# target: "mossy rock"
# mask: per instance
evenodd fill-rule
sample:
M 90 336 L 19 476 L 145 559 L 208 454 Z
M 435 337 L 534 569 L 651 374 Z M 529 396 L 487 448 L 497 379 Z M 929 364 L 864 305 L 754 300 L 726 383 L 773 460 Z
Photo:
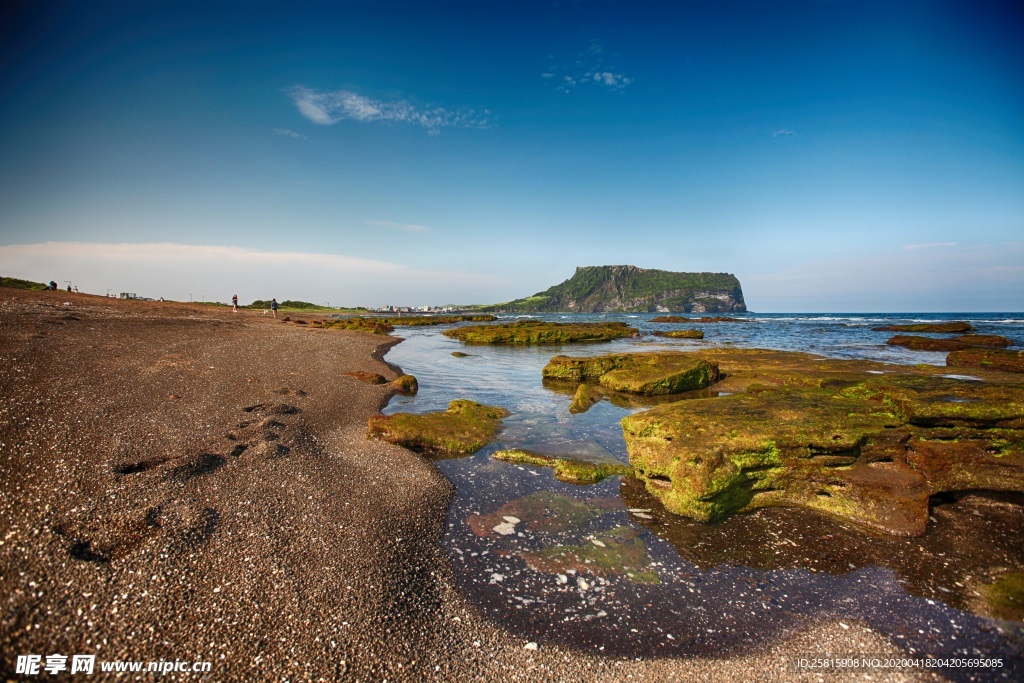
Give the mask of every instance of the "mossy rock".
M 514 345 L 537 344 L 556 344 L 578 342 L 596 342 L 636 336 L 639 330 L 619 322 L 595 323 L 552 323 L 540 321 L 520 321 L 515 323 L 458 327 L 443 332 L 444 335 L 458 339 L 468 344 L 501 344 Z
M 980 591 L 985 601 L 988 612 L 993 616 L 1000 619 L 1024 622 L 1024 573 L 1018 572 L 1009 572 L 999 576 L 993 583 L 981 586 Z
M 502 419 L 510 414 L 503 408 L 483 405 L 464 399 L 451 401 L 446 411 L 421 414 L 398 413 L 391 415 L 375 415 L 370 418 L 368 435 L 424 453 L 438 455 L 461 455 L 474 453 L 492 441 Z
M 953 321 L 944 323 L 926 323 L 896 324 L 872 328 L 873 331 L 886 331 L 907 332 L 930 333 L 965 333 L 974 332 L 975 328 L 967 322 L 961 321 Z
M 418 391 L 418 381 L 414 376 L 407 374 L 403 374 L 391 382 L 391 385 L 401 394 L 410 396 L 415 395 Z
M 921 535 L 927 527 L 929 497 L 938 493 L 963 490 L 1024 491 L 1024 383 L 968 382 L 940 377 L 934 367 L 925 372 L 906 369 L 878 376 L 865 375 L 876 365 L 856 362 L 816 363 L 804 354 L 767 353 L 764 370 L 749 362 L 758 355 L 745 350 L 715 354 L 731 382 L 746 381 L 746 393 L 669 404 L 623 418 L 622 423 L 632 466 L 649 491 L 671 512 L 701 521 L 712 521 L 737 512 L 778 505 L 806 507 L 896 535 Z
M 469 354 L 459 351 L 455 351 L 451 353 L 451 357 L 452 356 L 456 358 L 461 358 L 470 357 L 471 354 Z
M 456 315 L 416 315 L 392 317 L 384 317 L 376 319 L 381 323 L 394 326 L 430 326 L 463 322 L 491 322 L 497 320 L 496 316 L 489 314 L 458 314 Z
M 703 339 L 705 334 L 702 330 L 692 329 L 688 329 L 685 330 L 656 331 L 652 333 L 655 336 L 670 338 Z
M 578 414 L 586 412 L 591 407 L 602 399 L 604 393 L 591 384 L 582 383 L 577 388 L 569 408 L 570 414 Z
M 1024 373 L 1024 351 L 993 349 L 983 349 L 977 348 L 954 351 L 947 356 L 946 365 L 950 367 L 963 367 L 982 368 L 1015 373 Z
M 326 329 L 344 329 L 375 334 L 385 335 L 395 330 L 392 326 L 373 318 L 355 317 L 333 319 L 323 321 L 322 327 Z
M 951 338 L 940 339 L 908 335 L 896 335 L 888 340 L 886 344 L 902 346 L 914 350 L 950 352 L 974 347 L 1005 348 L 1013 343 L 1008 338 L 997 335 L 962 335 Z
M 544 378 L 581 381 L 597 379 L 601 387 L 610 391 L 653 396 L 679 393 L 708 387 L 719 379 L 718 365 L 689 354 L 674 352 L 655 352 L 651 353 L 618 354 L 592 357 L 557 356 L 551 359 L 542 372 Z
M 571 455 L 549 455 L 517 449 L 498 451 L 492 456 L 496 459 L 508 462 L 525 464 L 553 468 L 555 477 L 567 483 L 578 484 L 594 484 L 610 476 L 632 474 L 632 468 L 619 462 L 593 462 L 575 458 Z

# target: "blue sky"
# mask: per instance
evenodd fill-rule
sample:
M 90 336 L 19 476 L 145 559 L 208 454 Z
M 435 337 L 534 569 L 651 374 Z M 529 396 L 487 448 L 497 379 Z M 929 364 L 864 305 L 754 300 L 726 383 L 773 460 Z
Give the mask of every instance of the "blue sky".
M 348 305 L 482 303 L 526 296 L 568 278 L 577 265 L 627 264 L 668 270 L 730 272 L 739 276 L 752 311 L 849 311 L 1024 310 L 1024 13 L 1017 2 L 788 1 L 621 2 L 60 3 L 14 0 L 0 11 L 0 274 L 74 282 L 85 292 L 126 291 L 178 299 L 287 298 Z

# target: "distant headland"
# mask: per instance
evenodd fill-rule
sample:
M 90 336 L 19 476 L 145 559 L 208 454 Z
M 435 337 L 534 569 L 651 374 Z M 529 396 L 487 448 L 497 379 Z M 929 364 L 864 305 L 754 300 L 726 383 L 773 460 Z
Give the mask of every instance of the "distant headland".
M 577 267 L 573 276 L 564 282 L 532 296 L 504 303 L 482 307 L 481 310 L 497 312 L 569 312 L 592 313 L 619 312 L 682 312 L 695 313 L 746 312 L 740 281 L 732 273 L 695 273 L 645 269 L 630 265 Z

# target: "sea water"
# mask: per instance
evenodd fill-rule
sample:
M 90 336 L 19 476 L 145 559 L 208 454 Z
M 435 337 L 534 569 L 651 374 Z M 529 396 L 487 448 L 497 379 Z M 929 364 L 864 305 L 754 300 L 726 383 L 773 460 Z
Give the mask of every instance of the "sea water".
M 510 410 L 496 441 L 472 456 L 436 461 L 456 487 L 443 543 L 460 586 L 481 611 L 527 641 L 557 643 L 622 656 L 726 654 L 759 648 L 826 617 L 851 628 L 870 627 L 909 654 L 997 654 L 1007 658 L 1008 671 L 1024 672 L 1021 623 L 996 621 L 976 615 L 979 590 L 992 566 L 1024 571 L 1024 510 L 1015 497 L 953 496 L 936 500 L 926 537 L 909 539 L 879 536 L 807 510 L 765 509 L 707 525 L 668 514 L 633 477 L 612 477 L 594 485 L 576 486 L 557 481 L 550 470 L 493 460 L 494 451 L 511 448 L 629 461 L 619 419 L 646 406 L 624 406 L 602 401 L 583 414 L 569 414 L 572 391 L 543 384 L 540 371 L 552 356 L 728 346 L 810 352 L 829 358 L 869 359 L 888 363 L 944 365 L 946 353 L 912 351 L 884 343 L 893 333 L 872 330 L 882 325 L 967 320 L 981 333 L 1008 336 L 1018 349 L 1024 338 L 1024 314 L 748 314 L 750 321 L 692 325 L 705 331 L 704 341 L 651 337 L 654 330 L 682 329 L 681 325 L 650 323 L 653 314 L 557 314 L 526 316 L 556 322 L 621 321 L 638 328 L 642 336 L 606 343 L 524 346 L 469 346 L 441 334 L 445 327 L 397 328 L 404 341 L 389 351 L 386 359 L 419 379 L 418 395 L 393 399 L 385 413 L 442 411 L 452 399 L 464 398 Z M 962 381 L 977 381 L 967 372 L 959 372 Z M 503 323 L 524 316 L 498 316 Z

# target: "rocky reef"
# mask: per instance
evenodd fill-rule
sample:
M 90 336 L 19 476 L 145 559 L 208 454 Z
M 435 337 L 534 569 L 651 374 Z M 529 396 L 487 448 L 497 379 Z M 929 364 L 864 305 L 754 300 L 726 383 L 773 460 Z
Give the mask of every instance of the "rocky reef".
M 950 367 L 963 367 L 989 369 L 1015 373 L 1024 373 L 1024 351 L 989 349 L 965 349 L 950 353 L 947 357 L 946 364 Z
M 485 310 L 513 312 L 659 312 L 678 311 L 702 313 L 707 312 L 746 312 L 740 283 L 734 275 L 726 273 L 701 273 L 675 272 L 640 268 L 630 265 L 578 267 L 572 277 L 560 284 L 526 298 L 486 307 Z
M 471 454 L 484 447 L 493 439 L 502 418 L 510 414 L 503 408 L 483 405 L 468 400 L 460 399 L 451 402 L 447 410 L 422 414 L 398 413 L 391 415 L 374 415 L 369 419 L 368 436 L 381 439 L 425 454 L 437 456 Z
M 556 323 L 531 320 L 505 324 L 469 326 L 455 328 L 442 332 L 446 336 L 458 339 L 468 344 L 506 344 L 510 345 L 533 344 L 558 344 L 562 343 L 607 341 L 638 335 L 638 330 L 620 322 L 580 323 Z
M 553 468 L 555 477 L 567 483 L 578 484 L 590 484 L 598 482 L 609 476 L 631 474 L 632 468 L 616 461 L 595 462 L 580 459 L 574 455 L 550 455 L 517 449 L 496 451 L 493 458 L 504 461 Z
M 394 330 L 393 326 L 374 318 L 356 317 L 312 321 L 314 326 L 325 329 L 344 329 L 375 334 L 386 335 Z
M 542 374 L 545 379 L 579 381 L 596 380 L 601 387 L 610 391 L 653 396 L 679 393 L 707 387 L 719 379 L 718 365 L 690 354 L 679 352 L 614 354 L 591 357 L 571 357 L 562 355 L 553 357 L 543 369 Z M 589 399 L 581 398 L 581 404 Z
M 710 323 L 733 322 L 752 322 L 751 319 L 716 316 L 702 316 L 698 318 L 693 318 L 671 315 L 661 316 L 651 319 L 650 322 L 655 323 L 674 323 L 678 324 L 693 323 Z
M 948 352 L 975 347 L 996 348 L 1004 348 L 1011 345 L 1012 341 L 1004 336 L 994 335 L 962 335 L 950 338 L 937 338 L 908 335 L 897 335 L 889 339 L 886 344 L 902 346 L 913 350 L 936 351 Z
M 887 331 L 906 332 L 929 333 L 967 333 L 974 332 L 975 328 L 967 322 L 959 321 L 952 321 L 944 323 L 924 323 L 896 324 L 872 328 L 873 331 Z
M 376 318 L 378 322 L 394 326 L 429 326 L 462 322 L 492 322 L 497 320 L 496 316 L 489 314 L 457 314 L 455 315 L 416 315 Z
M 659 331 L 652 332 L 653 335 L 662 337 L 671 338 L 704 339 L 704 332 L 696 329 L 688 329 L 686 330 L 681 330 Z
M 623 418 L 622 424 L 634 473 L 668 511 L 700 521 L 713 521 L 737 512 L 770 506 L 798 506 L 813 509 L 888 533 L 913 536 L 926 532 L 930 496 L 949 491 L 979 490 L 1024 492 L 1024 382 L 999 372 L 980 383 L 941 376 L 942 368 L 899 368 L 863 361 L 834 361 L 798 353 L 752 350 L 709 349 L 698 354 L 680 354 L 720 366 L 725 377 L 721 390 L 744 393 L 672 403 Z

